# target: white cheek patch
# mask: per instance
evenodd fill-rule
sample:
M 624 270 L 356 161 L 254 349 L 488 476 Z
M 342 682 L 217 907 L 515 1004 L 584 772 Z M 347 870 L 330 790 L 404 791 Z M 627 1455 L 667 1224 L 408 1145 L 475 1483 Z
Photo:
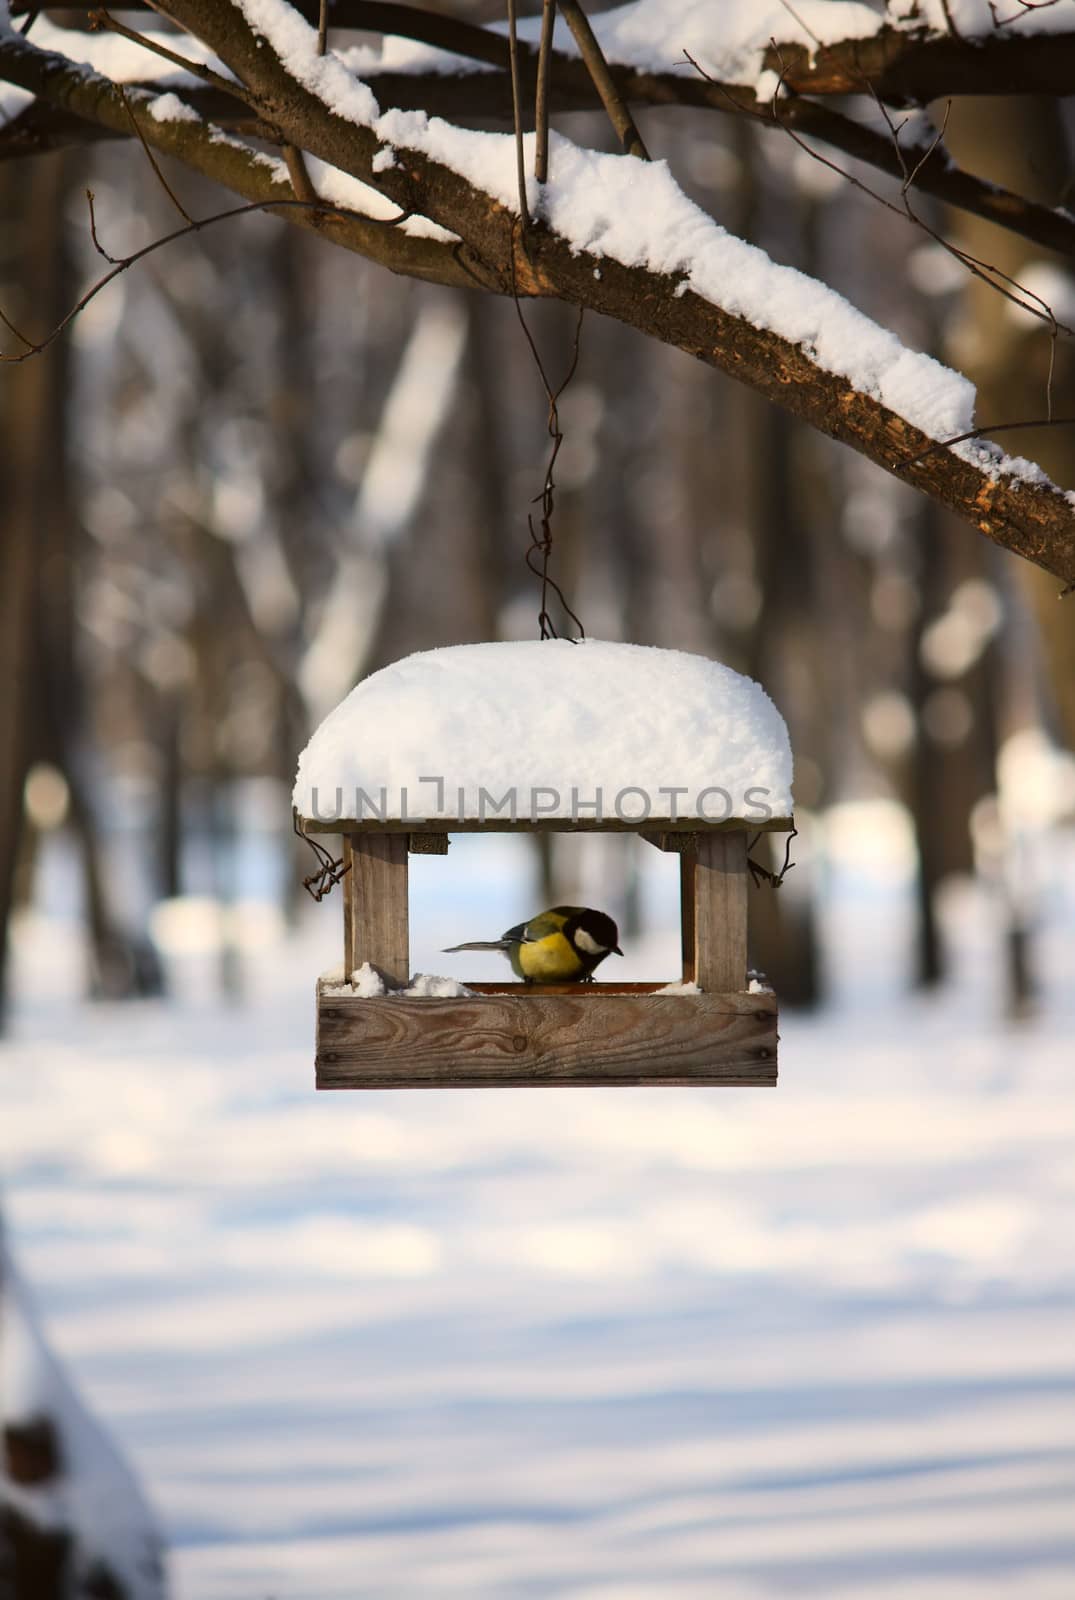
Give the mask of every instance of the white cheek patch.
M 607 947 L 598 944 L 586 930 L 579 928 L 574 935 L 574 942 L 577 948 L 587 954 L 595 955 L 607 953 Z

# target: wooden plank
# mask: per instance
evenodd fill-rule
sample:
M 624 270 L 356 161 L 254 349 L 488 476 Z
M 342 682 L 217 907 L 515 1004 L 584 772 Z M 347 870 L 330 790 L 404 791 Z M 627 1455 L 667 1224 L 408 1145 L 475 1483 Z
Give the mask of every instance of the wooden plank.
M 642 840 L 662 851 L 680 854 L 692 852 L 696 849 L 696 830 L 687 831 L 655 830 L 641 830 L 639 835 Z
M 409 850 L 412 854 L 435 855 L 447 855 L 450 841 L 447 833 L 419 832 L 412 832 L 409 836 Z
M 762 1086 L 777 1081 L 777 1010 L 772 994 L 605 996 L 593 989 L 568 996 L 527 993 L 446 999 L 389 997 L 370 999 L 319 992 L 316 1079 L 318 1088 L 353 1089 L 425 1087 L 655 1085 Z
M 682 982 L 695 982 L 695 875 L 697 856 L 695 849 L 680 856 L 681 949 L 682 953 Z
M 472 982 L 461 980 L 470 991 L 477 994 L 527 996 L 558 995 L 562 994 L 571 996 L 588 995 L 650 994 L 657 993 L 671 982 L 679 982 L 679 979 L 660 981 L 596 982 L 583 986 L 576 982 L 553 984 L 527 985 L 519 981 L 492 982 L 488 981 Z
M 745 989 L 747 968 L 747 835 L 740 833 L 699 837 L 694 873 L 694 980 L 705 992 L 720 993 Z
M 299 816 L 298 821 L 301 832 L 315 835 L 387 833 L 405 834 L 417 831 L 426 834 L 532 832 L 549 833 L 605 832 L 614 833 L 697 833 L 707 835 L 729 833 L 790 832 L 794 824 L 790 817 L 751 819 L 733 818 L 718 822 L 689 816 L 675 820 L 655 818 L 626 823 L 616 818 L 599 821 L 581 816 L 574 822 L 568 817 L 510 820 L 453 819 L 416 817 L 384 820 L 343 818 L 324 820 Z
M 390 986 L 405 987 L 409 981 L 408 868 L 408 840 L 406 834 L 362 834 L 345 835 L 345 859 L 350 861 L 351 869 L 343 879 L 345 896 L 345 971 L 348 975 L 366 961 L 375 968 Z

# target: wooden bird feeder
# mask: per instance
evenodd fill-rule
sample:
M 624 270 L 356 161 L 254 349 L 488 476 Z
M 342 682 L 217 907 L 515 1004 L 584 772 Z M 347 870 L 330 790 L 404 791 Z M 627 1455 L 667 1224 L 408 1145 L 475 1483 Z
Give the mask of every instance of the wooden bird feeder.
M 759 832 L 791 830 L 790 803 L 781 815 L 712 818 L 524 817 L 445 815 L 443 805 L 418 809 L 409 796 L 402 816 L 359 816 L 357 807 L 328 819 L 322 802 L 303 815 L 303 770 L 296 791 L 298 825 L 303 833 L 342 835 L 345 975 L 367 964 L 383 979 L 387 993 L 366 998 L 347 983 L 321 979 L 317 991 L 316 1085 L 324 1089 L 570 1085 L 774 1085 L 777 1080 L 777 1000 L 773 991 L 748 983 L 748 840 Z M 600 831 L 638 834 L 655 848 L 676 853 L 680 863 L 682 970 L 660 981 L 530 986 L 517 981 L 468 983 L 465 996 L 438 998 L 402 994 L 411 980 L 407 868 L 410 854 L 446 854 L 451 833 Z M 475 646 L 431 652 L 428 659 L 499 649 L 552 648 L 543 646 Z M 680 654 L 620 645 L 598 648 L 657 656 Z M 678 983 L 697 985 L 698 992 L 661 992 Z

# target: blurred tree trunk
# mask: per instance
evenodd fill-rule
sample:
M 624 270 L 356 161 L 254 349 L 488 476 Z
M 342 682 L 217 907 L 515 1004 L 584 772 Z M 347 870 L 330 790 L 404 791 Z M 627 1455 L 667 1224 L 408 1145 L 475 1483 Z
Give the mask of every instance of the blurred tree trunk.
M 49 512 L 56 457 L 63 441 L 51 435 L 64 375 L 64 342 L 11 371 L 0 393 L 0 467 L 6 491 L 5 532 L 0 544 L 0 679 L 6 687 L 0 698 L 0 934 L 0 1006 L 3 1002 L 8 927 L 23 818 L 25 775 L 35 752 L 40 709 L 38 698 L 38 617 L 36 601 L 40 564 L 40 535 Z M 35 331 L 55 322 L 63 286 L 61 263 L 61 161 L 54 158 L 35 164 L 33 189 L 12 165 L 0 170 L 0 213 L 9 219 L 5 242 L 12 255 L 3 265 L 13 319 Z
M 511 528 L 509 475 L 512 463 L 508 446 L 503 388 L 503 355 L 497 348 L 493 317 L 498 308 L 479 295 L 459 295 L 468 326 L 464 370 L 470 400 L 469 417 L 464 447 L 470 496 L 468 564 L 476 637 L 493 642 L 500 637 L 500 616 L 504 601 Z
M 947 142 L 956 160 L 985 178 L 1018 188 L 1030 198 L 1052 206 L 1071 202 L 1072 160 L 1060 103 L 1046 97 L 959 98 L 949 120 Z M 1045 417 L 1050 348 L 1048 328 L 1012 315 L 1006 302 L 978 279 L 970 279 L 965 296 L 965 321 L 956 343 L 960 363 L 979 386 L 978 423 Z M 1058 582 L 1027 562 L 1008 560 L 1037 617 L 1051 692 L 1064 740 L 1075 749 L 1075 600 L 1058 602 Z M 953 217 L 952 229 L 962 247 L 1018 280 L 1033 261 L 1069 269 L 1071 265 L 984 221 L 961 213 Z M 1013 453 L 1026 450 L 1061 484 L 1075 482 L 1075 429 L 1058 428 L 1005 436 L 1005 448 Z M 1058 341 L 1052 387 L 1053 415 L 1075 414 L 1075 355 L 1069 342 Z
M 746 408 L 750 441 L 748 460 L 759 606 L 749 645 L 747 671 L 772 693 L 788 723 L 793 748 L 819 767 L 824 765 L 820 742 L 820 702 L 825 667 L 818 654 L 820 596 L 816 593 L 800 489 L 794 474 L 793 424 L 784 412 L 749 397 Z M 797 884 L 779 894 L 764 884 L 751 896 L 751 958 L 788 1004 L 804 1007 L 816 1006 L 821 995 L 814 896 Z M 770 856 L 768 839 L 755 847 L 763 865 L 779 865 Z
M 0 669 L 12 692 L 0 698 L 0 926 L 6 928 L 11 906 L 13 864 L 23 824 L 23 788 L 30 763 L 49 759 L 63 772 L 70 794 L 69 820 L 81 854 L 94 991 L 112 996 L 159 991 L 160 966 L 144 932 L 124 933 L 112 911 L 101 852 L 91 759 L 86 746 L 80 679 L 75 657 L 74 571 L 76 518 L 72 504 L 68 441 L 72 425 L 71 342 L 61 338 L 44 354 L 15 369 L 4 390 L 2 448 L 7 454 L 8 517 L 0 554 Z M 7 236 L 16 242 L 18 271 L 7 297 L 18 321 L 37 331 L 54 327 L 72 300 L 75 278 L 64 236 L 67 197 L 78 180 L 81 158 L 59 155 L 38 161 L 32 187 L 6 171 L 0 177 L 0 210 L 14 220 Z
M 1006 303 L 976 277 L 965 290 L 963 320 L 953 339 L 957 359 L 979 387 L 978 424 L 1036 418 L 1075 414 L 1075 353 L 1069 340 L 1051 340 L 1047 326 L 1014 313 Z M 1031 198 L 1053 206 L 1069 203 L 1073 176 L 1071 151 L 1060 103 L 1046 97 L 957 100 L 949 122 L 948 142 L 956 159 L 990 180 L 1019 187 Z M 1057 582 L 1028 563 L 1001 556 L 994 566 L 1021 593 L 1037 621 L 1047 693 L 1046 718 L 1061 741 L 1075 749 L 1075 599 L 1059 600 Z M 1031 268 L 1056 268 L 1067 274 L 1070 265 L 977 218 L 961 215 L 952 223 L 959 245 L 1013 279 L 1022 280 Z M 1032 913 L 1023 894 L 1013 892 L 1001 867 L 1001 890 L 1005 897 L 1008 1004 L 1013 1015 L 1025 1015 L 1033 999 L 1033 964 L 1030 951 Z M 1075 429 L 1061 427 L 1006 435 L 1005 447 L 1014 453 L 1025 449 L 1060 483 L 1075 482 Z M 1035 290 L 1050 299 L 1050 290 L 1035 283 Z M 996 649 L 987 652 L 996 674 Z
M 824 626 L 812 552 L 810 496 L 797 427 L 788 413 L 754 394 L 738 394 L 729 421 L 736 431 L 743 486 L 743 514 L 752 539 L 758 605 L 745 647 L 745 670 L 770 692 L 787 721 L 793 750 L 819 772 L 828 766 L 823 744 L 825 661 L 820 645 Z M 751 958 L 788 1004 L 810 1008 L 820 1000 L 820 970 L 813 884 L 799 882 L 780 893 L 764 884 L 750 896 Z M 740 208 L 746 237 L 757 238 L 762 207 L 754 129 L 736 129 L 740 164 Z M 754 850 L 762 865 L 780 866 L 783 859 L 783 839 L 778 840 L 780 861 L 773 859 L 768 838 L 762 838 Z M 821 794 L 804 794 L 796 783 L 798 804 L 817 804 Z M 806 255 L 813 255 L 814 230 L 806 229 L 803 242 Z

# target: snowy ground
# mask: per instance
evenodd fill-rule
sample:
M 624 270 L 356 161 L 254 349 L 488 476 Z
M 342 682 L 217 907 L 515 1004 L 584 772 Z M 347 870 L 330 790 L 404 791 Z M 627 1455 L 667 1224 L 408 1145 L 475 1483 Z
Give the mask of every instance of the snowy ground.
M 1067 1600 L 1075 1590 L 1075 1000 L 1075 896 L 1054 884 L 1042 949 L 1044 1017 L 1017 1030 L 999 1020 L 991 911 L 984 901 L 953 900 L 949 926 L 963 940 L 960 981 L 942 1001 L 904 1005 L 894 959 L 906 908 L 897 868 L 852 892 L 836 870 L 827 939 L 841 966 L 841 1006 L 821 1019 L 782 1018 L 781 1085 L 776 1091 L 526 1091 L 316 1096 L 312 1089 L 313 977 L 337 960 L 338 904 L 326 905 L 289 941 L 266 907 L 237 915 L 247 999 L 236 1009 L 213 999 L 206 906 L 174 905 L 161 920 L 180 1001 L 119 1009 L 78 1003 L 78 952 L 61 917 L 37 915 L 20 928 L 15 1032 L 0 1052 L 0 1166 L 11 1239 L 56 1350 L 139 1471 L 169 1530 L 177 1600 L 314 1600 L 362 1596 L 847 1597 L 854 1600 Z M 416 862 L 417 966 L 444 971 L 441 944 L 494 934 L 534 906 L 506 893 L 520 871 L 508 844 Z M 639 962 L 646 977 L 675 976 L 669 945 L 656 938 Z M 668 903 L 664 879 L 648 893 L 660 920 Z

